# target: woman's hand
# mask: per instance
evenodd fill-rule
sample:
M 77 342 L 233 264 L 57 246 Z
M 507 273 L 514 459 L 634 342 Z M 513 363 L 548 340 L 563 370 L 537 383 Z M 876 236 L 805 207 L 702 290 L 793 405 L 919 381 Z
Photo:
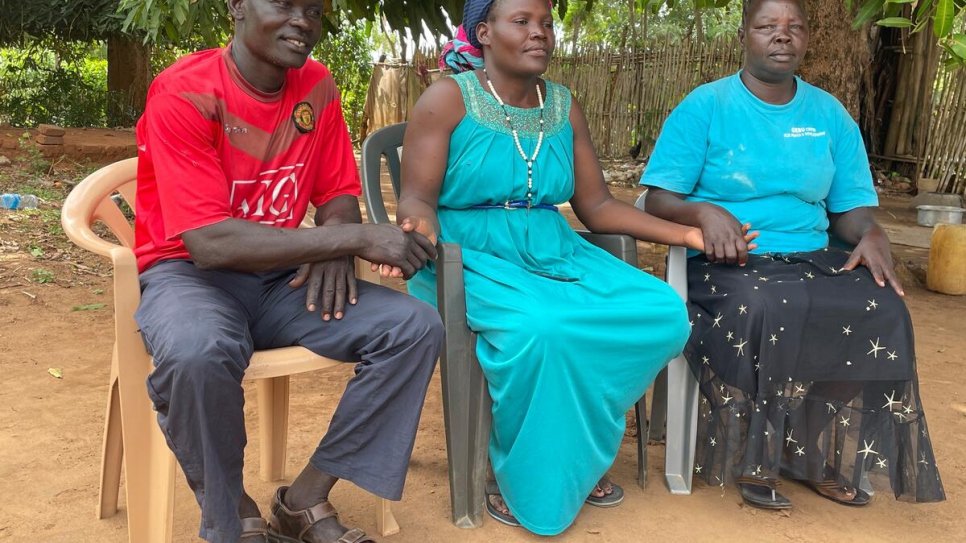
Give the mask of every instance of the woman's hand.
M 870 229 L 859 241 L 842 270 L 853 270 L 860 264 L 868 268 L 877 284 L 881 287 L 885 287 L 888 282 L 899 296 L 904 296 L 904 291 L 900 282 L 895 273 L 889 241 L 887 236 L 881 228 L 876 226 Z
M 684 245 L 688 248 L 703 252 L 705 247 L 704 242 L 704 234 L 700 228 L 694 227 L 689 227 L 684 236 Z M 742 227 L 743 238 L 749 252 L 757 248 L 757 244 L 751 242 L 759 236 L 759 231 L 750 231 L 751 227 L 750 223 L 746 223 Z
M 758 236 L 757 232 L 750 233 L 750 224 L 742 225 L 731 213 L 719 206 L 713 204 L 703 203 L 699 219 L 700 229 L 703 234 L 703 251 L 710 262 L 732 264 L 743 266 L 747 263 L 748 251 L 758 247 L 754 244 L 749 247 L 749 242 Z
M 701 229 L 696 227 L 687 227 L 684 237 L 684 246 L 690 249 L 696 250 L 703 253 L 705 248 L 704 241 L 704 235 Z
M 410 232 L 414 231 L 419 233 L 428 239 L 435 245 L 438 240 L 438 235 L 431 220 L 425 218 L 416 216 L 411 216 L 404 219 L 400 224 L 405 232 Z
M 432 221 L 422 217 L 412 216 L 404 219 L 400 224 L 403 231 L 407 233 L 415 232 L 425 237 L 434 245 L 437 243 L 438 235 L 435 231 Z M 386 265 L 372 264 L 370 269 L 374 272 L 378 272 L 382 278 L 392 277 L 397 278 L 404 278 L 403 272 L 400 268 Z

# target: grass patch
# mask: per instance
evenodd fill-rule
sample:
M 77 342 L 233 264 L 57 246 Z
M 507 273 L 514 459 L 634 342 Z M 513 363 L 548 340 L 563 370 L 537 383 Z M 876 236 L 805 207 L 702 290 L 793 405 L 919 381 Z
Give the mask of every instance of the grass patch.
M 31 276 L 33 280 L 40 284 L 53 283 L 55 279 L 53 272 L 45 269 L 37 269 L 32 272 Z
M 72 307 L 72 311 L 86 311 L 99 310 L 105 308 L 107 304 L 101 303 L 96 303 L 94 304 L 80 305 Z
M 65 235 L 61 222 L 61 214 L 60 209 L 39 209 L 35 211 L 40 218 L 46 233 L 52 236 L 59 237 L 64 237 Z
M 46 202 L 58 202 L 63 200 L 66 195 L 64 191 L 55 188 L 41 187 L 34 185 L 25 183 L 15 184 L 12 191 L 22 195 L 31 194 Z

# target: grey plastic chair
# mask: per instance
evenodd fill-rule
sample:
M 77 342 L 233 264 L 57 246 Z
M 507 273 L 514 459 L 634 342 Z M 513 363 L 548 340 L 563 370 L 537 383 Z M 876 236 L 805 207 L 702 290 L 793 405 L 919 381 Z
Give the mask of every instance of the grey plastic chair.
M 672 494 L 691 494 L 693 466 L 695 453 L 699 388 L 697 381 L 694 377 L 683 354 L 672 360 L 667 368 L 667 426 L 665 468 L 665 476 L 668 487 Z M 686 248 L 681 246 L 669 246 L 666 270 L 667 282 L 686 303 L 688 299 Z M 647 195 L 646 189 L 637 200 L 635 206 L 644 211 Z
M 485 378 L 476 357 L 476 336 L 467 326 L 461 247 L 453 243 L 439 243 L 436 263 L 438 307 L 446 332 L 441 359 L 441 375 L 453 524 L 459 527 L 469 528 L 479 527 L 482 523 L 485 495 L 485 484 L 491 416 L 491 403 Z M 406 122 L 383 128 L 369 135 L 362 145 L 362 183 L 368 218 L 371 223 L 389 223 L 380 183 L 381 161 L 385 158 L 395 195 L 399 195 L 400 157 Z M 635 240 L 629 236 L 596 234 L 585 231 L 578 231 L 584 238 L 631 265 L 637 266 L 637 250 Z M 647 482 L 646 397 L 635 404 L 638 440 L 638 485 L 644 488 Z M 667 387 L 661 373 L 655 383 L 654 415 L 660 414 L 660 428 L 655 430 L 663 433 L 663 409 L 659 409 L 667 399 Z

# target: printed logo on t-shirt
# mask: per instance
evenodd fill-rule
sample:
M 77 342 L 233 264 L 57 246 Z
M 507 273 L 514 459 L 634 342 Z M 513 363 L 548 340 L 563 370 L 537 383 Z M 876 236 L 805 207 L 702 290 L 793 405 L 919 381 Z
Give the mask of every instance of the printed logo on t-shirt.
M 293 121 L 297 129 L 304 134 L 314 130 L 315 124 L 314 112 L 312 106 L 309 102 L 300 102 L 295 107 L 293 111 Z
M 305 164 L 294 165 L 260 173 L 258 179 L 248 180 L 233 180 L 231 192 L 231 204 L 234 217 L 250 220 L 256 220 L 260 223 L 270 225 L 289 221 L 294 218 L 294 205 L 298 198 L 297 174 Z
M 792 127 L 790 132 L 786 132 L 784 135 L 785 138 L 817 137 L 822 137 L 826 136 L 826 131 L 819 131 L 811 127 Z

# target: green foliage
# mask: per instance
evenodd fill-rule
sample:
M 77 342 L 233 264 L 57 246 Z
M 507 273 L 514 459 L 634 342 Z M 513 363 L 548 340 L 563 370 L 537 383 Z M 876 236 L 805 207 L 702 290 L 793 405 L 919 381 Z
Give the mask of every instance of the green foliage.
M 120 0 L 117 12 L 123 16 L 123 27 L 126 31 L 143 32 L 145 43 L 162 43 L 166 40 L 175 43 L 199 37 L 206 47 L 216 47 L 225 43 L 224 38 L 230 34 L 231 23 L 227 8 L 227 1 L 221 0 Z
M 43 155 L 32 140 L 30 132 L 24 132 L 19 139 L 19 147 L 22 152 L 21 162 L 24 164 L 26 170 L 31 173 L 39 175 L 44 175 L 49 173 L 51 164 Z M 31 191 L 19 191 L 22 193 L 31 193 Z
M 60 238 L 65 235 L 62 227 L 60 211 L 59 209 L 36 209 L 32 210 L 25 210 L 32 214 L 39 216 L 45 232 L 49 235 L 56 238 Z
M 34 126 L 39 123 L 48 123 L 66 126 L 104 126 L 106 122 L 106 106 L 110 98 L 107 91 L 107 64 L 102 45 L 90 42 L 52 43 L 58 40 L 26 41 L 22 47 L 0 49 L 0 120 L 21 127 Z
M 933 33 L 938 40 L 940 46 L 944 48 L 949 55 L 948 64 L 956 66 L 966 66 L 966 40 L 961 38 L 962 34 L 956 33 L 957 24 L 961 27 L 966 19 L 966 1 L 962 0 L 865 0 L 859 8 L 852 26 L 857 29 L 865 24 L 873 21 L 879 26 L 910 29 L 911 33 L 922 31 L 931 20 L 933 24 Z M 911 4 L 911 9 L 905 9 L 905 4 Z
M 585 0 L 570 1 L 568 12 L 563 19 L 563 29 L 572 36 L 567 40 L 573 42 L 572 32 L 578 30 L 577 43 L 584 45 L 598 45 L 608 47 L 628 47 L 634 45 L 631 38 L 636 35 L 639 46 L 643 44 L 644 38 L 670 39 L 676 41 L 702 35 L 706 39 L 712 39 L 722 34 L 735 32 L 740 20 L 740 0 L 694 0 L 690 2 L 677 2 L 673 0 L 634 0 L 636 32 L 631 32 L 628 24 L 631 19 L 628 0 L 597 0 L 591 4 Z
M 191 36 L 201 36 L 207 46 L 212 47 L 223 44 L 220 38 L 230 33 L 230 24 L 225 0 L 119 0 L 117 12 L 123 17 L 123 27 L 126 31 L 143 33 L 145 42 L 158 44 L 166 39 L 178 44 Z M 451 35 L 452 30 L 450 21 L 459 21 L 462 16 L 463 0 L 431 0 L 425 1 L 403 0 L 324 0 L 327 10 L 323 30 L 328 34 L 337 34 L 345 22 L 374 21 L 383 16 L 393 30 L 416 29 L 415 35 L 425 25 L 431 33 Z M 558 0 L 555 4 L 561 15 L 567 12 L 568 0 Z
M 920 32 L 933 21 L 933 32 L 939 43 L 949 54 L 949 64 L 966 65 L 966 39 L 956 31 L 966 23 L 966 0 L 826 0 L 844 2 L 850 11 L 857 5 L 852 27 L 858 29 L 869 23 L 885 27 L 907 29 L 911 32 Z M 741 0 L 633 0 L 636 18 L 647 14 L 647 34 L 651 37 L 669 37 L 679 39 L 696 36 L 697 14 L 705 37 L 711 38 L 723 32 L 732 32 L 740 20 Z M 589 0 L 573 0 L 563 20 L 564 28 L 570 31 L 579 27 L 580 34 L 578 42 L 611 46 L 627 46 L 628 27 L 630 3 L 626 0 L 598 0 L 592 4 Z
M 92 304 L 78 305 L 72 307 L 72 311 L 93 311 L 103 309 L 107 306 L 103 303 L 94 303 Z
M 54 282 L 55 278 L 54 274 L 50 271 L 45 269 L 35 269 L 31 275 L 32 279 L 38 283 L 43 284 L 50 283 Z
M 323 38 L 314 51 L 315 57 L 329 68 L 341 92 L 342 110 L 351 135 L 358 134 L 365 101 L 372 72 L 371 47 L 369 39 L 371 24 L 362 22 L 352 23 L 344 22 L 338 32 Z
M 118 0 L 66 0 L 46 1 L 0 0 L 0 45 L 16 45 L 44 36 L 55 36 L 63 41 L 75 41 L 88 42 L 101 39 L 120 32 L 122 19 L 116 12 Z

